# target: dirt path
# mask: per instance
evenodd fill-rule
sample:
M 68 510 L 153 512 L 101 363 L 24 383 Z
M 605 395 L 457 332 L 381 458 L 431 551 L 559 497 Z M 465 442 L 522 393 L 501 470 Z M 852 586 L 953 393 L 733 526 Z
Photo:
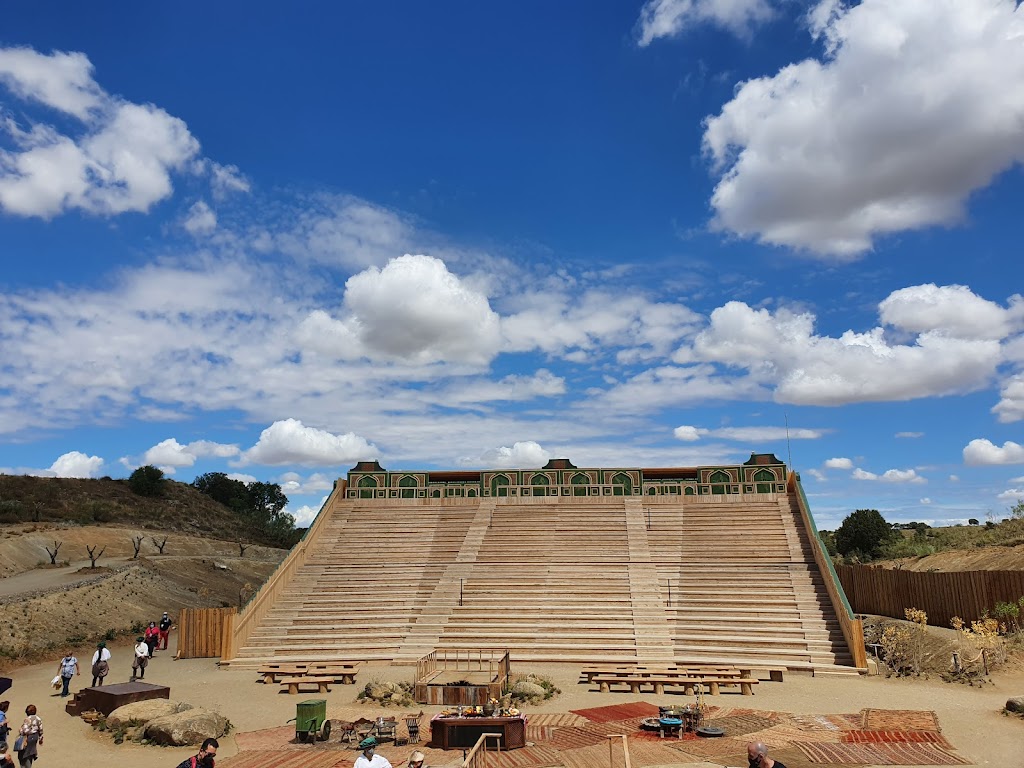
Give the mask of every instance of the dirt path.
M 928 710 L 936 712 L 944 734 L 961 754 L 981 766 L 1024 767 L 1021 749 L 1024 744 L 1024 721 L 999 714 L 1009 696 L 1024 694 L 1024 674 L 1017 672 L 997 678 L 996 684 L 978 688 L 926 680 L 888 680 L 882 677 L 820 678 L 789 676 L 784 683 L 764 683 L 752 699 L 730 692 L 714 698 L 713 704 L 807 714 L 850 713 L 865 708 Z M 161 748 L 130 744 L 115 746 L 107 735 L 95 732 L 84 722 L 63 713 L 63 702 L 47 685 L 57 666 L 54 662 L 15 670 L 13 689 L 4 696 L 12 701 L 11 714 L 22 713 L 27 702 L 36 704 L 45 724 L 46 739 L 41 754 L 45 764 L 61 768 L 108 768 L 112 765 L 174 765 L 195 752 L 194 748 Z M 213 660 L 174 661 L 168 654 L 158 654 L 151 664 L 145 681 L 170 685 L 172 698 L 219 711 L 241 732 L 282 727 L 295 715 L 295 704 L 304 697 L 289 696 L 258 682 L 254 671 L 218 669 Z M 665 699 L 685 701 L 690 697 L 598 693 L 577 682 L 579 666 L 535 664 L 519 672 L 535 671 L 550 676 L 564 693 L 553 700 L 526 712 L 557 712 L 641 700 L 663 704 Z M 411 667 L 368 666 L 359 673 L 356 686 L 335 686 L 327 695 L 329 716 L 359 712 L 374 716 L 379 710 L 354 704 L 355 694 L 369 679 L 404 680 L 414 675 Z M 115 645 L 111 682 L 127 680 L 130 648 Z M 233 734 L 222 739 L 220 754 L 226 758 L 238 752 Z M 731 765 L 740 765 L 743 755 L 728 758 Z M 76 678 L 73 690 L 89 682 L 84 678 Z M 430 715 L 438 708 L 422 707 Z
M 91 565 L 88 560 L 76 562 L 66 567 L 31 570 L 0 579 L 0 598 L 29 593 L 47 592 L 73 584 L 83 583 L 108 577 L 112 570 L 130 561 L 105 559 L 103 569 L 92 575 L 81 570 Z

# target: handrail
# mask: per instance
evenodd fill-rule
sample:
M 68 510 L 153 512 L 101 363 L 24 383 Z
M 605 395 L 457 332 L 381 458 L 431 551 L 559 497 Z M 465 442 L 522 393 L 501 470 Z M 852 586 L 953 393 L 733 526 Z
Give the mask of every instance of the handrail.
M 614 758 L 614 748 L 613 750 L 614 739 L 621 739 L 623 748 L 624 768 L 631 768 L 631 761 L 628 746 L 628 737 L 624 734 L 612 734 L 607 736 L 609 747 L 609 768 L 617 768 Z
M 831 556 L 825 550 L 820 539 L 806 496 L 795 472 L 790 471 L 787 483 L 788 490 L 795 498 L 805 527 L 808 532 L 815 561 L 822 575 L 855 666 L 859 669 L 867 669 L 867 660 L 862 621 L 856 618 L 834 567 Z
M 221 652 L 222 662 L 228 662 L 236 657 L 238 652 L 249 638 L 258 624 L 272 607 L 280 592 L 299 568 L 305 564 L 308 548 L 317 538 L 320 529 L 330 516 L 326 511 L 331 509 L 336 500 L 344 500 L 347 481 L 341 478 L 337 483 L 330 495 L 321 507 L 317 515 L 300 540 L 278 566 L 267 581 L 252 595 L 246 605 L 240 609 L 235 618 L 233 630 L 229 638 L 225 638 L 225 646 Z
M 461 768 L 487 768 L 488 764 L 487 757 L 486 741 L 489 737 L 495 739 L 498 753 L 501 751 L 501 733 L 482 733 L 473 747 L 465 758 Z

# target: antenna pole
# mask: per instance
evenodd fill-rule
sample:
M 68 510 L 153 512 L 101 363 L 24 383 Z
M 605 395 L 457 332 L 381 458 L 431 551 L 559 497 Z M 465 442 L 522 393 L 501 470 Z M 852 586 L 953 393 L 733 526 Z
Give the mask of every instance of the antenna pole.
M 793 467 L 791 446 L 789 429 L 788 420 L 788 413 L 784 410 L 784 415 L 786 432 L 786 436 L 787 448 L 789 467 L 791 472 L 793 471 Z

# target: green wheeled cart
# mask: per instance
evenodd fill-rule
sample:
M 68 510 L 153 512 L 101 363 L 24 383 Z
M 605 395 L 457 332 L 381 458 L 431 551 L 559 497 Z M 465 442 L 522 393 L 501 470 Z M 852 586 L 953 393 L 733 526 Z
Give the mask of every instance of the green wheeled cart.
M 299 702 L 296 706 L 296 716 L 293 720 L 296 724 L 296 739 L 300 742 L 315 742 L 317 738 L 323 741 L 328 740 L 331 730 L 331 722 L 326 717 L 327 700 L 319 699 L 315 699 Z

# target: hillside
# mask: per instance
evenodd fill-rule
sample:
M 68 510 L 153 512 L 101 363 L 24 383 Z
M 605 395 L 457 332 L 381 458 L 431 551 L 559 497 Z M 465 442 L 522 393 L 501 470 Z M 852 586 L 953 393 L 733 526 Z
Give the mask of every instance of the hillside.
M 126 480 L 46 478 L 0 474 L 0 524 L 13 524 L 29 522 L 85 525 L 110 524 L 136 528 L 147 535 L 152 531 L 182 532 L 229 541 L 242 541 L 270 545 L 276 544 L 251 527 L 247 521 L 230 508 L 213 500 L 187 484 L 169 480 L 164 481 L 164 495 L 157 498 L 138 496 L 131 491 Z
M 950 549 L 926 555 L 876 561 L 871 564 L 887 568 L 899 568 L 912 571 L 938 571 L 943 572 L 981 570 L 1024 570 L 1024 543 L 1015 546 L 995 545 L 984 545 L 968 549 Z
M 186 484 L 167 480 L 161 498 L 138 497 L 123 480 L 63 479 L 0 475 L 0 667 L 58 656 L 69 646 L 88 651 L 100 639 L 114 640 L 130 637 L 146 622 L 158 619 L 163 610 L 175 615 L 183 607 L 238 606 L 268 578 L 289 550 L 273 547 L 242 516 Z M 91 569 L 88 550 L 104 552 Z M 55 566 L 48 555 L 60 544 Z M 142 538 L 137 558 L 134 542 Z M 244 555 L 238 543 L 246 544 Z

